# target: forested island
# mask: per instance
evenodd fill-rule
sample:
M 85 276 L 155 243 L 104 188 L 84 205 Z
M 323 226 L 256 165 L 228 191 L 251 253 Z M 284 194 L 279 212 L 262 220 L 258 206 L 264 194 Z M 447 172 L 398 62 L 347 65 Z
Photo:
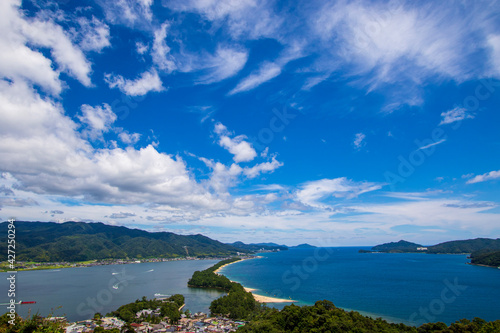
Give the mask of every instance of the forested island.
M 471 264 L 481 265 L 495 267 L 500 267 L 500 239 L 477 238 L 477 239 L 450 241 L 426 247 L 418 244 L 402 240 L 383 244 L 375 246 L 370 250 L 362 249 L 358 252 L 363 253 L 379 252 L 386 253 L 417 253 L 440 254 L 470 254 Z

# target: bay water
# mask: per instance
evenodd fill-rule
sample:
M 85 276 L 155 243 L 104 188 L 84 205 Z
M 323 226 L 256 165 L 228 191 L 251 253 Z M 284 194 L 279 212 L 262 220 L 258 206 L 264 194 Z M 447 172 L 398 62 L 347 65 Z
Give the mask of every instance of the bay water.
M 292 249 L 275 253 L 259 254 L 263 258 L 241 261 L 225 267 L 220 271 L 233 281 L 239 282 L 246 287 L 257 289 L 255 293 L 267 296 L 272 296 L 300 301 L 296 305 L 312 305 L 318 300 L 331 300 L 336 306 L 349 310 L 354 310 L 373 317 L 381 317 L 389 321 L 414 325 L 440 321 L 449 324 L 463 318 L 471 319 L 478 317 L 490 321 L 500 319 L 500 269 L 470 265 L 466 255 L 457 255 L 414 253 L 358 253 L 359 247 L 339 247 L 337 248 Z M 276 303 L 268 305 L 280 308 L 288 304 Z
M 337 248 L 291 249 L 287 251 L 259 254 L 260 258 L 241 261 L 224 267 L 221 272 L 232 280 L 242 283 L 245 287 L 254 288 L 258 294 L 296 300 L 298 305 L 311 305 L 318 300 L 328 299 L 337 306 L 347 310 L 354 310 L 373 317 L 381 317 L 389 321 L 417 325 L 427 322 L 441 321 L 449 324 L 463 318 L 471 319 L 479 317 L 489 321 L 500 319 L 500 269 L 468 265 L 467 255 L 437 255 L 413 253 L 401 254 L 375 253 L 358 253 L 359 247 L 337 247 Z M 133 264 L 18 272 L 16 283 L 16 300 L 36 301 L 36 304 L 18 306 L 18 313 L 25 316 L 30 312 L 45 315 L 51 313 L 56 316 L 66 315 L 70 321 L 89 319 L 96 311 L 105 314 L 144 296 L 150 299 L 162 295 L 183 294 L 186 299 L 186 308 L 194 312 L 207 312 L 211 301 L 223 295 L 221 291 L 192 288 L 187 288 L 187 282 L 194 271 L 205 269 L 215 264 L 217 260 L 199 260 Z M 8 273 L 0 273 L 0 303 L 8 303 Z M 270 303 L 269 306 L 283 308 L 287 303 Z
M 88 319 L 98 312 L 104 315 L 115 310 L 122 305 L 130 303 L 145 296 L 148 300 L 163 295 L 184 294 L 186 302 L 186 308 L 193 312 L 201 311 L 207 313 L 210 303 L 215 299 L 223 295 L 222 291 L 193 288 L 187 287 L 187 282 L 195 270 L 203 270 L 214 265 L 219 260 L 186 260 L 164 262 L 70 268 L 51 270 L 21 271 L 17 272 L 16 287 L 16 301 L 36 301 L 37 304 L 17 305 L 17 313 L 24 317 L 29 313 L 34 314 L 60 316 L 65 315 L 69 321 L 74 321 Z M 9 285 L 7 279 L 9 273 L 0 273 L 0 304 L 9 302 L 8 293 Z M 5 305 L 1 313 L 7 312 Z

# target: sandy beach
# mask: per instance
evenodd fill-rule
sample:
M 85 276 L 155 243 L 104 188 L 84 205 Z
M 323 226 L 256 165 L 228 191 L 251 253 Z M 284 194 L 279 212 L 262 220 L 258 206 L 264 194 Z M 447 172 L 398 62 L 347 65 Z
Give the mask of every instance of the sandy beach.
M 280 298 L 265 296 L 254 293 L 255 289 L 244 287 L 244 288 L 247 292 L 251 292 L 255 300 L 262 303 L 289 303 L 296 302 L 298 301 L 288 299 L 284 299 Z M 222 269 L 222 268 L 240 261 L 245 260 L 261 258 L 262 257 L 256 257 L 254 258 L 245 258 L 241 260 L 226 264 L 220 267 L 216 270 L 213 272 L 220 275 L 222 274 L 218 272 Z M 230 282 L 234 282 L 236 281 L 232 281 Z

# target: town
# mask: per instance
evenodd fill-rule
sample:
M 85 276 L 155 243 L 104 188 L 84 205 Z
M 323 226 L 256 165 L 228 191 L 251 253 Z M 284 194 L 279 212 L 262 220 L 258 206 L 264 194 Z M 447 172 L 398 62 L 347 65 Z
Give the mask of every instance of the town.
M 208 317 L 206 313 L 201 312 L 189 315 L 183 314 L 177 324 L 168 324 L 168 318 L 164 318 L 157 324 L 153 324 L 147 321 L 136 323 L 132 323 L 127 326 L 126 322 L 116 317 L 110 317 L 96 318 L 72 323 L 68 323 L 65 329 L 67 333 L 85 333 L 109 331 L 122 332 L 130 332 L 132 328 L 133 332 L 142 333 L 185 332 L 183 333 L 196 332 L 235 332 L 237 328 L 242 326 L 246 323 L 242 321 L 236 321 L 223 317 Z M 144 315 L 159 316 L 159 309 L 146 309 L 136 313 L 137 319 Z M 53 317 L 46 320 L 65 321 L 65 317 Z

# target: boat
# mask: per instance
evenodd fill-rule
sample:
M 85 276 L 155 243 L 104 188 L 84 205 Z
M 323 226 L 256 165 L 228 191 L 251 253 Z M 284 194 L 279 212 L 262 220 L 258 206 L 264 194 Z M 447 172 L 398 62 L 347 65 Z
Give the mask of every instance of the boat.
M 113 285 L 112 288 L 114 289 L 118 289 L 119 288 L 117 284 L 115 285 Z
M 17 305 L 32 304 L 36 304 L 36 301 L 20 301 L 16 303 L 13 303 L 13 304 Z M 2 306 L 6 305 L 10 305 L 12 303 L 3 303 L 1 304 L 0 305 Z
M 171 295 L 167 295 L 159 293 L 155 293 L 154 296 L 157 297 L 171 297 Z

